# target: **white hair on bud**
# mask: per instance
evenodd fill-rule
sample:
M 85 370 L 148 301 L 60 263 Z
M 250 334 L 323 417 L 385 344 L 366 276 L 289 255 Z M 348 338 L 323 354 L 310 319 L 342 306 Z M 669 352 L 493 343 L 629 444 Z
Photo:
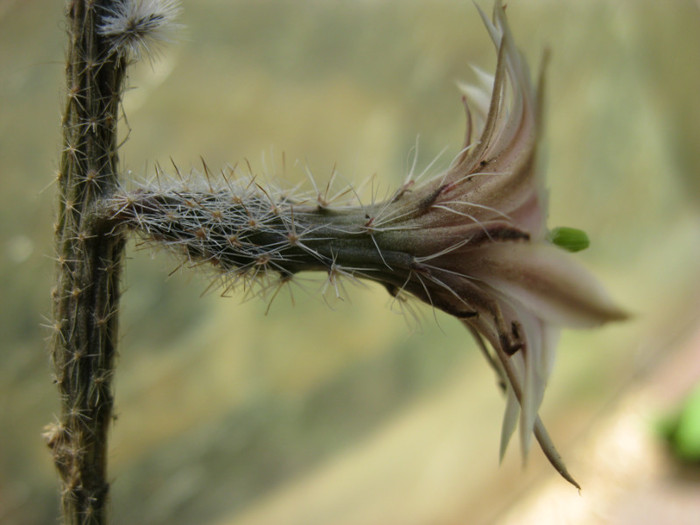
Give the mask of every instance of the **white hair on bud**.
M 172 40 L 172 33 L 180 26 L 173 21 L 181 13 L 180 0 L 119 0 L 113 7 L 105 9 L 101 22 L 98 27 L 98 33 L 112 42 L 110 52 L 134 60 L 139 60 L 144 56 L 152 60 L 157 56 L 159 46 Z

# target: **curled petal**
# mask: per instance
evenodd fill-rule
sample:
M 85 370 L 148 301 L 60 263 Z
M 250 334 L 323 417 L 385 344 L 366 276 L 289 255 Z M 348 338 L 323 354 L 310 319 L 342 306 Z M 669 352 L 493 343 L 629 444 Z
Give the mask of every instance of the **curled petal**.
M 478 221 L 490 220 L 499 214 L 506 214 L 521 227 L 526 229 L 536 238 L 544 237 L 547 197 L 541 175 L 536 169 L 536 157 L 542 111 L 544 59 L 538 86 L 533 88 L 526 62 L 516 47 L 500 2 L 495 2 L 493 23 L 479 10 L 499 54 L 487 115 L 479 139 L 471 144 L 472 117 L 467 105 L 467 144 L 443 178 L 446 188 L 441 200 L 479 203 L 479 208 L 470 213 Z M 482 89 L 467 87 L 466 91 L 479 113 L 484 104 Z M 484 74 L 479 77 L 484 84 Z

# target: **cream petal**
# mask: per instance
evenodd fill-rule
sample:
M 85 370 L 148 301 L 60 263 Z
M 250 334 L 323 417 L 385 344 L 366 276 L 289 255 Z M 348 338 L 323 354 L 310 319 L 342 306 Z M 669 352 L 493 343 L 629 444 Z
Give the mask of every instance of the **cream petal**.
M 509 378 L 509 389 L 521 390 L 520 411 L 520 444 L 524 457 L 528 453 L 531 445 L 534 426 L 556 355 L 556 345 L 559 329 L 543 321 L 536 313 L 512 298 L 501 297 L 499 309 L 506 327 L 517 327 L 518 338 L 524 347 L 509 358 L 517 385 L 512 385 Z M 514 415 L 508 414 L 504 418 L 504 425 Z M 503 452 L 507 443 L 502 441 L 501 446 Z M 512 413 L 513 407 L 507 407 L 507 412 Z
M 539 410 L 554 361 L 558 329 L 539 318 L 536 313 L 512 298 L 503 296 L 488 286 L 480 286 L 484 306 L 478 310 L 478 315 L 462 321 L 474 333 L 489 361 L 505 385 L 507 403 L 502 426 L 500 453 L 504 454 L 515 427 L 519 425 L 520 446 L 525 457 L 530 448 Z M 507 345 L 503 344 L 504 338 L 523 345 L 518 351 L 509 356 Z M 484 347 L 481 338 L 486 339 L 494 350 L 494 357 Z M 476 298 L 477 293 L 472 293 L 472 298 Z
M 499 457 L 502 462 L 508 446 L 518 422 L 518 417 L 520 413 L 520 405 L 514 392 L 512 387 L 508 386 L 506 390 L 506 408 L 504 413 L 501 434 L 499 452 Z
M 545 321 L 564 327 L 584 328 L 597 326 L 605 322 L 625 319 L 628 315 L 614 304 L 599 282 L 570 254 L 560 249 L 544 243 L 498 243 L 481 248 L 472 256 L 464 258 L 470 262 L 464 272 L 484 281 L 507 297 L 512 297 L 534 312 Z
M 534 312 L 526 310 L 518 310 L 518 319 L 524 332 L 524 348 L 519 353 L 523 353 L 524 367 L 523 394 L 520 427 L 521 448 L 524 455 L 528 454 L 532 438 L 532 434 L 548 381 L 556 356 L 556 346 L 559 330 L 540 319 Z

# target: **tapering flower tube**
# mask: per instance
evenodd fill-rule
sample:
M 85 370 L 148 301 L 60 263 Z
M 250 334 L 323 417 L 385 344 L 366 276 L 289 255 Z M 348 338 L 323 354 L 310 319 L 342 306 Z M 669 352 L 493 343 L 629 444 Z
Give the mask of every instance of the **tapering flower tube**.
M 537 151 L 542 123 L 543 73 L 533 87 L 527 64 L 516 47 L 501 2 L 496 1 L 492 21 L 479 11 L 499 55 L 494 77 L 479 72 L 483 86 L 465 88 L 467 127 L 465 146 L 447 171 L 422 184 L 409 179 L 388 201 L 371 205 L 331 206 L 321 193 L 303 197 L 259 186 L 254 178 L 223 176 L 218 183 L 208 176 L 200 184 L 190 179 L 116 194 L 107 204 L 103 215 L 117 226 L 136 230 L 146 239 L 167 246 L 191 263 L 211 262 L 230 283 L 254 282 L 277 275 L 282 284 L 301 271 L 326 271 L 333 285 L 339 277 L 364 278 L 383 284 L 391 294 L 402 299 L 407 293 L 459 319 L 471 332 L 501 380 L 507 399 L 501 442 L 502 455 L 518 422 L 522 452 L 527 455 L 533 433 L 554 467 L 576 487 L 537 415 L 553 364 L 558 333 L 561 327 L 590 327 L 625 318 L 625 313 L 614 305 L 600 285 L 571 255 L 547 240 L 547 198 L 543 176 L 537 168 Z

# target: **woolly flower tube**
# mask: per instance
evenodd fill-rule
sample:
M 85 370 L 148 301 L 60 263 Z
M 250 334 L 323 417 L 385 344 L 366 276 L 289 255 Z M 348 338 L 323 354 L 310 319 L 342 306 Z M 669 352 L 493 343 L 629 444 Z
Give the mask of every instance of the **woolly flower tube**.
M 541 124 L 542 74 L 537 87 L 531 84 L 527 65 L 516 48 L 501 5 L 497 1 L 492 21 L 480 12 L 498 54 L 495 76 L 482 75 L 486 87 L 466 90 L 475 107 L 467 106 L 467 130 L 465 147 L 446 171 L 421 185 L 410 179 L 385 202 L 363 206 L 329 206 L 321 194 L 303 198 L 258 186 L 254 178 L 224 176 L 219 183 L 186 181 L 114 194 L 102 213 L 115 228 L 130 227 L 147 240 L 169 247 L 187 263 L 211 263 L 232 284 L 262 282 L 266 287 L 285 282 L 301 271 L 326 271 L 332 284 L 340 276 L 372 280 L 385 286 L 398 299 L 408 294 L 461 320 L 473 335 L 504 386 L 507 402 L 501 441 L 501 455 L 518 423 L 523 454 L 528 453 L 533 433 L 553 466 L 576 487 L 537 415 L 553 363 L 557 335 L 560 327 L 589 327 L 625 317 L 591 275 L 568 254 L 547 240 L 545 191 L 543 178 L 536 168 L 536 152 Z M 474 120 L 483 121 L 478 139 L 473 141 Z

